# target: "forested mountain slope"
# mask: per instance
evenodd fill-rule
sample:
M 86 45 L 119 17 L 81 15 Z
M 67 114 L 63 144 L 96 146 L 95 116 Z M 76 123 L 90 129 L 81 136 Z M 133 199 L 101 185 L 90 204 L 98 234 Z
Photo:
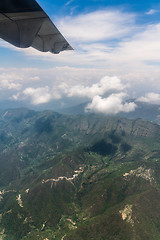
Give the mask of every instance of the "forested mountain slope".
M 114 117 L 104 117 L 95 115 L 81 116 L 71 116 L 63 115 L 49 111 L 37 112 L 26 109 L 13 109 L 1 112 L 0 127 L 0 238 L 10 240 L 38 239 L 77 240 L 81 239 L 117 240 L 128 239 L 151 240 L 158 240 L 160 235 L 160 173 L 160 126 L 141 119 L 131 120 Z

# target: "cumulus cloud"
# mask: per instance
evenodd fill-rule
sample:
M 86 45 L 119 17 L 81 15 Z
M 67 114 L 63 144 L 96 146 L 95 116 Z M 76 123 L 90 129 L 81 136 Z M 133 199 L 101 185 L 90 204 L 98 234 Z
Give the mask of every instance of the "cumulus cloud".
M 9 99 L 12 99 L 16 101 L 18 101 L 20 96 L 20 93 L 16 93 L 18 94 L 13 94 L 11 98 Z
M 16 90 L 20 90 L 21 88 L 21 84 L 16 81 L 20 81 L 21 78 L 19 76 L 15 76 L 17 75 L 13 73 L 9 73 L 3 72 L 3 69 L 1 69 L 0 80 L 0 89 L 7 89 L 11 90 L 15 89 Z
M 103 96 L 104 99 L 109 94 L 123 91 L 128 93 L 130 98 L 136 98 L 139 96 L 144 96 L 144 92 L 149 92 L 160 91 L 159 77 L 160 73 L 160 69 L 155 66 L 147 66 L 147 68 L 142 69 L 142 65 L 139 64 L 138 68 L 132 67 L 132 71 L 128 71 L 126 64 L 126 70 L 125 74 L 122 69 L 116 71 L 117 77 L 110 77 L 115 73 L 115 69 L 94 68 L 90 68 L 62 67 L 55 67 L 46 69 L 30 68 L 19 69 L 13 68 L 0 68 L 0 98 L 9 98 L 13 95 L 14 100 L 24 100 L 24 96 L 26 103 L 29 99 L 31 102 L 34 102 L 33 94 L 27 92 L 26 94 L 25 90 L 29 88 L 36 90 L 37 89 L 44 89 L 45 91 L 41 94 L 43 97 L 43 93 L 48 93 L 48 102 L 55 99 L 62 99 L 68 97 L 71 104 L 71 99 L 76 97 L 77 101 L 76 104 L 80 103 L 88 98 L 92 100 L 94 96 Z M 67 102 L 65 102 L 65 107 L 67 107 Z M 46 92 L 46 87 L 46 85 L 48 88 Z M 35 90 L 34 93 L 35 96 Z
M 38 89 L 30 88 L 26 88 L 23 92 L 24 95 L 31 98 L 31 100 L 32 104 L 36 105 L 43 104 L 48 102 L 52 99 L 59 99 L 60 97 L 59 95 L 55 94 L 52 95 L 48 86 L 47 86 L 43 88 L 36 88 Z
M 136 106 L 136 104 L 132 102 L 128 103 L 127 102 L 123 103 L 124 98 L 127 96 L 125 93 L 121 92 L 122 93 L 112 94 L 107 98 L 103 98 L 100 96 L 95 96 L 92 101 L 92 102 L 87 105 L 85 111 L 88 112 L 88 111 L 91 112 L 107 114 L 116 114 L 120 112 L 130 112 L 135 110 Z
M 108 92 L 111 91 L 120 91 L 126 88 L 126 85 L 123 84 L 120 79 L 115 76 L 113 77 L 106 76 L 102 78 L 99 83 L 92 84 L 91 86 L 77 85 L 68 88 L 67 85 L 67 84 L 64 83 L 58 87 L 62 89 L 63 89 L 65 93 L 69 97 L 75 97 L 88 98 L 92 98 L 97 95 L 103 95 Z
M 0 84 L 0 88 L 3 89 L 4 89 L 13 90 L 11 89 L 20 90 L 21 88 L 21 84 L 12 82 L 6 79 L 2 79 L 4 80 L 1 80 Z
M 153 104 L 158 104 L 159 106 L 160 102 L 160 94 L 152 92 L 150 93 L 145 94 L 145 96 L 137 98 L 137 100 L 135 101 L 139 102 L 143 102 Z
M 23 94 L 29 97 L 31 97 L 32 103 L 32 104 L 36 105 L 46 103 L 51 100 L 51 94 L 49 93 L 49 89 L 47 85 L 45 88 L 38 88 L 36 89 L 32 88 L 28 88 L 23 91 Z
M 69 89 L 77 85 L 80 81 L 82 85 L 87 84 L 89 86 L 95 82 L 99 79 L 101 79 L 105 72 L 101 69 L 94 69 L 90 68 L 86 69 L 85 68 L 57 67 L 52 68 L 45 69 L 31 68 L 23 68 L 25 69 L 17 68 L 0 68 L 0 98 L 11 98 L 15 100 L 24 100 L 24 96 L 26 101 L 31 99 L 31 102 L 35 102 L 32 95 L 37 96 L 39 92 L 43 97 L 43 93 L 47 92 L 48 96 L 48 101 L 55 99 L 59 99 L 63 95 L 68 96 L 65 93 L 65 88 Z M 30 91 L 26 91 L 26 89 L 30 89 Z M 59 87 L 61 84 L 61 88 Z M 48 86 L 48 88 L 45 87 Z M 42 89 L 42 91 L 39 90 Z M 65 81 L 65 86 L 64 84 Z
M 126 92 L 129 85 L 124 82 L 119 78 L 115 76 L 109 76 L 101 77 L 106 72 L 102 69 L 83 69 L 64 67 L 56 67 L 58 68 L 46 69 L 23 69 L 19 70 L 19 79 L 15 79 L 15 86 L 13 84 L 8 91 L 17 86 L 12 93 L 8 92 L 9 96 L 16 101 L 22 100 L 27 102 L 28 101 L 34 105 L 45 104 L 53 100 L 62 100 L 67 98 L 71 99 L 76 97 L 80 103 L 88 98 L 92 100 L 92 105 L 88 106 L 88 109 L 95 111 L 96 107 L 99 106 L 102 104 L 102 109 L 105 102 L 116 98 L 121 99 L 121 105 L 119 105 L 118 111 L 126 110 L 128 105 L 122 104 L 123 95 L 114 95 L 114 93 L 121 92 Z M 17 71 L 16 69 L 10 69 L 10 75 L 8 75 L 8 81 L 11 81 L 11 79 Z M 7 76 L 5 69 L 1 69 L 3 76 Z M 97 102 L 94 108 L 92 106 L 97 98 L 101 99 Z M 112 105 L 117 104 L 116 101 L 113 101 Z M 106 94 L 111 96 L 105 99 Z M 4 86 L 6 83 L 1 82 Z M 114 107 L 112 112 L 115 112 Z M 21 82 L 23 78 L 23 85 Z M 101 81 L 97 81 L 98 78 Z M 80 82 L 82 84 L 76 84 Z M 22 88 L 18 88 L 19 85 Z M 53 79 L 52 81 L 49 79 Z M 111 92 L 113 95 L 112 97 Z M 67 105 L 64 106 L 67 107 Z

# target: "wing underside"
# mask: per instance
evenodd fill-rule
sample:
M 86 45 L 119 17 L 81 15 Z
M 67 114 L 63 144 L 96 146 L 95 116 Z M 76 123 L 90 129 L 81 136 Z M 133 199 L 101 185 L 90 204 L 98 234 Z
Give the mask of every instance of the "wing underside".
M 53 23 L 48 16 L 38 4 L 35 0 L 4 0 L 0 2 L 0 36 L 1 38 L 17 47 L 23 48 L 32 47 L 40 51 L 45 52 L 49 52 L 57 54 L 61 51 L 68 50 L 73 50 L 73 49 L 59 31 Z

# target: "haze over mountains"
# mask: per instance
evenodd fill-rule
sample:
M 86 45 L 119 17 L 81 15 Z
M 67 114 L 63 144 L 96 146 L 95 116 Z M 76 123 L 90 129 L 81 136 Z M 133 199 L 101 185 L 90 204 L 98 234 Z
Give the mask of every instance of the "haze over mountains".
M 146 103 L 136 102 L 137 108 L 136 106 L 135 110 L 127 113 L 121 112 L 114 115 L 117 116 L 122 117 L 130 119 L 135 119 L 140 118 L 155 122 L 159 124 L 160 122 L 160 105 L 154 104 L 150 104 Z M 87 107 L 88 102 L 80 104 L 79 105 L 64 109 L 59 109 L 58 111 L 65 114 L 74 115 L 83 114 L 87 114 L 89 113 L 85 111 L 86 105 Z M 111 116 L 113 116 L 113 114 L 111 115 L 110 113 L 110 117 Z M 105 114 L 108 115 L 109 115 L 109 114 Z
M 41 111 L 46 109 L 58 112 L 64 114 L 72 115 L 87 114 L 92 114 L 92 112 L 86 112 L 85 109 L 89 102 L 85 102 L 77 105 L 74 105 L 70 103 L 72 106 L 67 108 L 60 107 L 60 105 L 54 105 L 52 102 L 45 104 L 34 106 L 36 105 L 31 105 L 27 103 L 15 101 L 16 102 L 12 101 L 9 100 L 7 101 L 0 102 L 0 109 L 3 110 L 11 108 L 20 108 L 25 106 L 26 107 L 37 111 Z M 123 112 L 121 112 L 117 114 L 107 114 L 105 115 L 113 116 L 117 116 L 126 118 L 131 119 L 135 119 L 140 118 L 155 122 L 159 124 L 160 122 L 160 105 L 156 104 L 152 104 L 140 102 L 136 102 L 136 106 L 135 110 L 127 113 Z M 136 100 L 132 99 L 134 100 L 130 100 L 130 102 L 134 102 Z M 106 114 L 102 114 L 102 116 L 104 115 Z
M 160 235 L 160 205 L 159 201 L 160 195 L 159 187 L 160 183 L 159 173 L 160 165 L 159 157 L 160 131 L 160 126 L 142 119 L 132 120 L 114 116 L 86 115 L 71 116 L 59 114 L 52 111 L 44 111 L 38 112 L 24 108 L 19 109 L 10 109 L 1 111 L 0 126 L 0 223 L 0 235 L 1 239 L 17 240 L 32 239 L 81 240 L 85 239 L 130 240 L 134 239 L 145 240 L 158 240 Z

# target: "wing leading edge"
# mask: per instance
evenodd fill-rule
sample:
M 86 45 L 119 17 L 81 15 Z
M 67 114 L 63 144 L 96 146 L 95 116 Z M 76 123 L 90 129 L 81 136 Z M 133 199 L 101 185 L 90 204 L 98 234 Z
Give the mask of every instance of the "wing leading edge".
M 23 48 L 32 47 L 40 51 L 45 52 L 49 52 L 57 54 L 61 51 L 68 50 L 73 50 L 73 49 L 59 31 L 47 15 L 35 0 L 4 0 L 0 2 L 0 37 L 4 40 L 12 44 L 17 47 Z

